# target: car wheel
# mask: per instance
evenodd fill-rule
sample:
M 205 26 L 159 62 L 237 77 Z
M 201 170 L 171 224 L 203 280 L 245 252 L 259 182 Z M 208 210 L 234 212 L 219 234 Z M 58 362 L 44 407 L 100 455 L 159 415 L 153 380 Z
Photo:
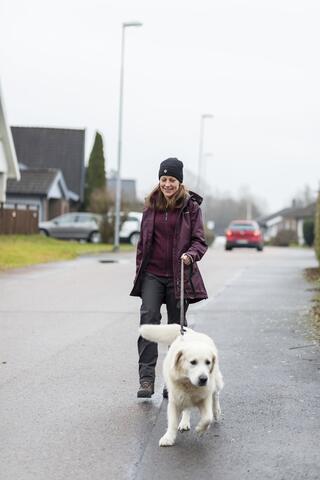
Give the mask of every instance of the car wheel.
M 263 246 L 259 246 L 258 248 L 257 246 L 257 251 L 263 251 Z
M 89 242 L 95 244 L 97 244 L 101 242 L 101 236 L 100 232 L 96 231 L 97 232 L 92 232 L 89 237 Z
M 228 246 L 226 246 L 225 249 L 227 251 L 231 251 L 232 249 L 232 247 Z
M 130 235 L 129 240 L 131 244 L 131 245 L 136 246 L 138 243 L 140 238 L 140 234 L 139 232 L 135 232 Z
M 49 235 L 48 231 L 43 229 L 40 229 L 39 232 L 40 235 L 48 237 Z

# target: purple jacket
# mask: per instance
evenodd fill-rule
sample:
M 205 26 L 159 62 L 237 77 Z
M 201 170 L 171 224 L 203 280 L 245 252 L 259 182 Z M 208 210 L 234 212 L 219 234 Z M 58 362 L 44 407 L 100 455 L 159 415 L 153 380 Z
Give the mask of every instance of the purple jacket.
M 173 250 L 172 254 L 173 262 L 173 273 L 176 299 L 180 299 L 180 270 L 181 262 L 180 258 L 183 253 L 187 253 L 193 259 L 193 263 L 189 266 L 184 265 L 184 279 L 185 287 L 184 291 L 185 297 L 191 304 L 207 298 L 207 294 L 197 263 L 202 257 L 208 248 L 205 240 L 201 209 L 200 205 L 203 199 L 197 194 L 190 192 L 179 212 L 177 220 L 173 242 Z M 136 267 L 136 274 L 133 288 L 130 295 L 135 296 L 141 296 L 141 287 L 143 275 L 146 267 L 151 250 L 154 224 L 155 210 L 147 207 L 144 211 L 141 226 L 140 239 L 137 246 Z

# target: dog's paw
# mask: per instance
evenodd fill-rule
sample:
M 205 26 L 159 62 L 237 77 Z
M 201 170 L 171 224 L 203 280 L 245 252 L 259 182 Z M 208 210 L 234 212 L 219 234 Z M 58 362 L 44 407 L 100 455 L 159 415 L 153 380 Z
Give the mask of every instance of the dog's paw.
M 205 433 L 209 428 L 211 424 L 211 422 L 207 422 L 203 423 L 199 423 L 196 427 L 195 429 L 198 434 L 201 435 Z
M 189 431 L 190 429 L 190 422 L 188 421 L 189 422 L 184 421 L 184 422 L 181 421 L 178 427 L 178 430 L 181 432 L 185 431 Z
M 160 440 L 159 442 L 159 446 L 162 447 L 173 446 L 175 442 L 175 438 L 172 436 L 166 433 Z

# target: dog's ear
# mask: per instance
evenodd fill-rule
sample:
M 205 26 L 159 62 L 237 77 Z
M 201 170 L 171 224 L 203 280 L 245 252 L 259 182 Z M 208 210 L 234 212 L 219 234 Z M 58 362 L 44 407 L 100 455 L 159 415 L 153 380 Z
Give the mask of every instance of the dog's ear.
M 215 365 L 216 359 L 216 355 L 214 354 L 212 354 L 212 359 L 210 369 L 210 373 L 212 373 Z
M 176 369 L 178 369 L 180 365 L 181 360 L 183 356 L 183 350 L 181 350 L 177 352 L 175 359 L 174 365 Z

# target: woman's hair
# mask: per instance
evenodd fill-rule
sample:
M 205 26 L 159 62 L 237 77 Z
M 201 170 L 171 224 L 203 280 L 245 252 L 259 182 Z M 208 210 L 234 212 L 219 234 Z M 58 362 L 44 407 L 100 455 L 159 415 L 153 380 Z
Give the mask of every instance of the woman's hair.
M 182 183 L 181 183 L 177 192 L 172 198 L 168 199 L 164 195 L 161 190 L 159 184 L 158 184 L 146 198 L 145 201 L 145 206 L 148 208 L 157 209 L 155 210 L 163 211 L 167 209 L 171 209 L 178 208 L 182 207 L 184 200 L 188 194 L 188 191 Z

